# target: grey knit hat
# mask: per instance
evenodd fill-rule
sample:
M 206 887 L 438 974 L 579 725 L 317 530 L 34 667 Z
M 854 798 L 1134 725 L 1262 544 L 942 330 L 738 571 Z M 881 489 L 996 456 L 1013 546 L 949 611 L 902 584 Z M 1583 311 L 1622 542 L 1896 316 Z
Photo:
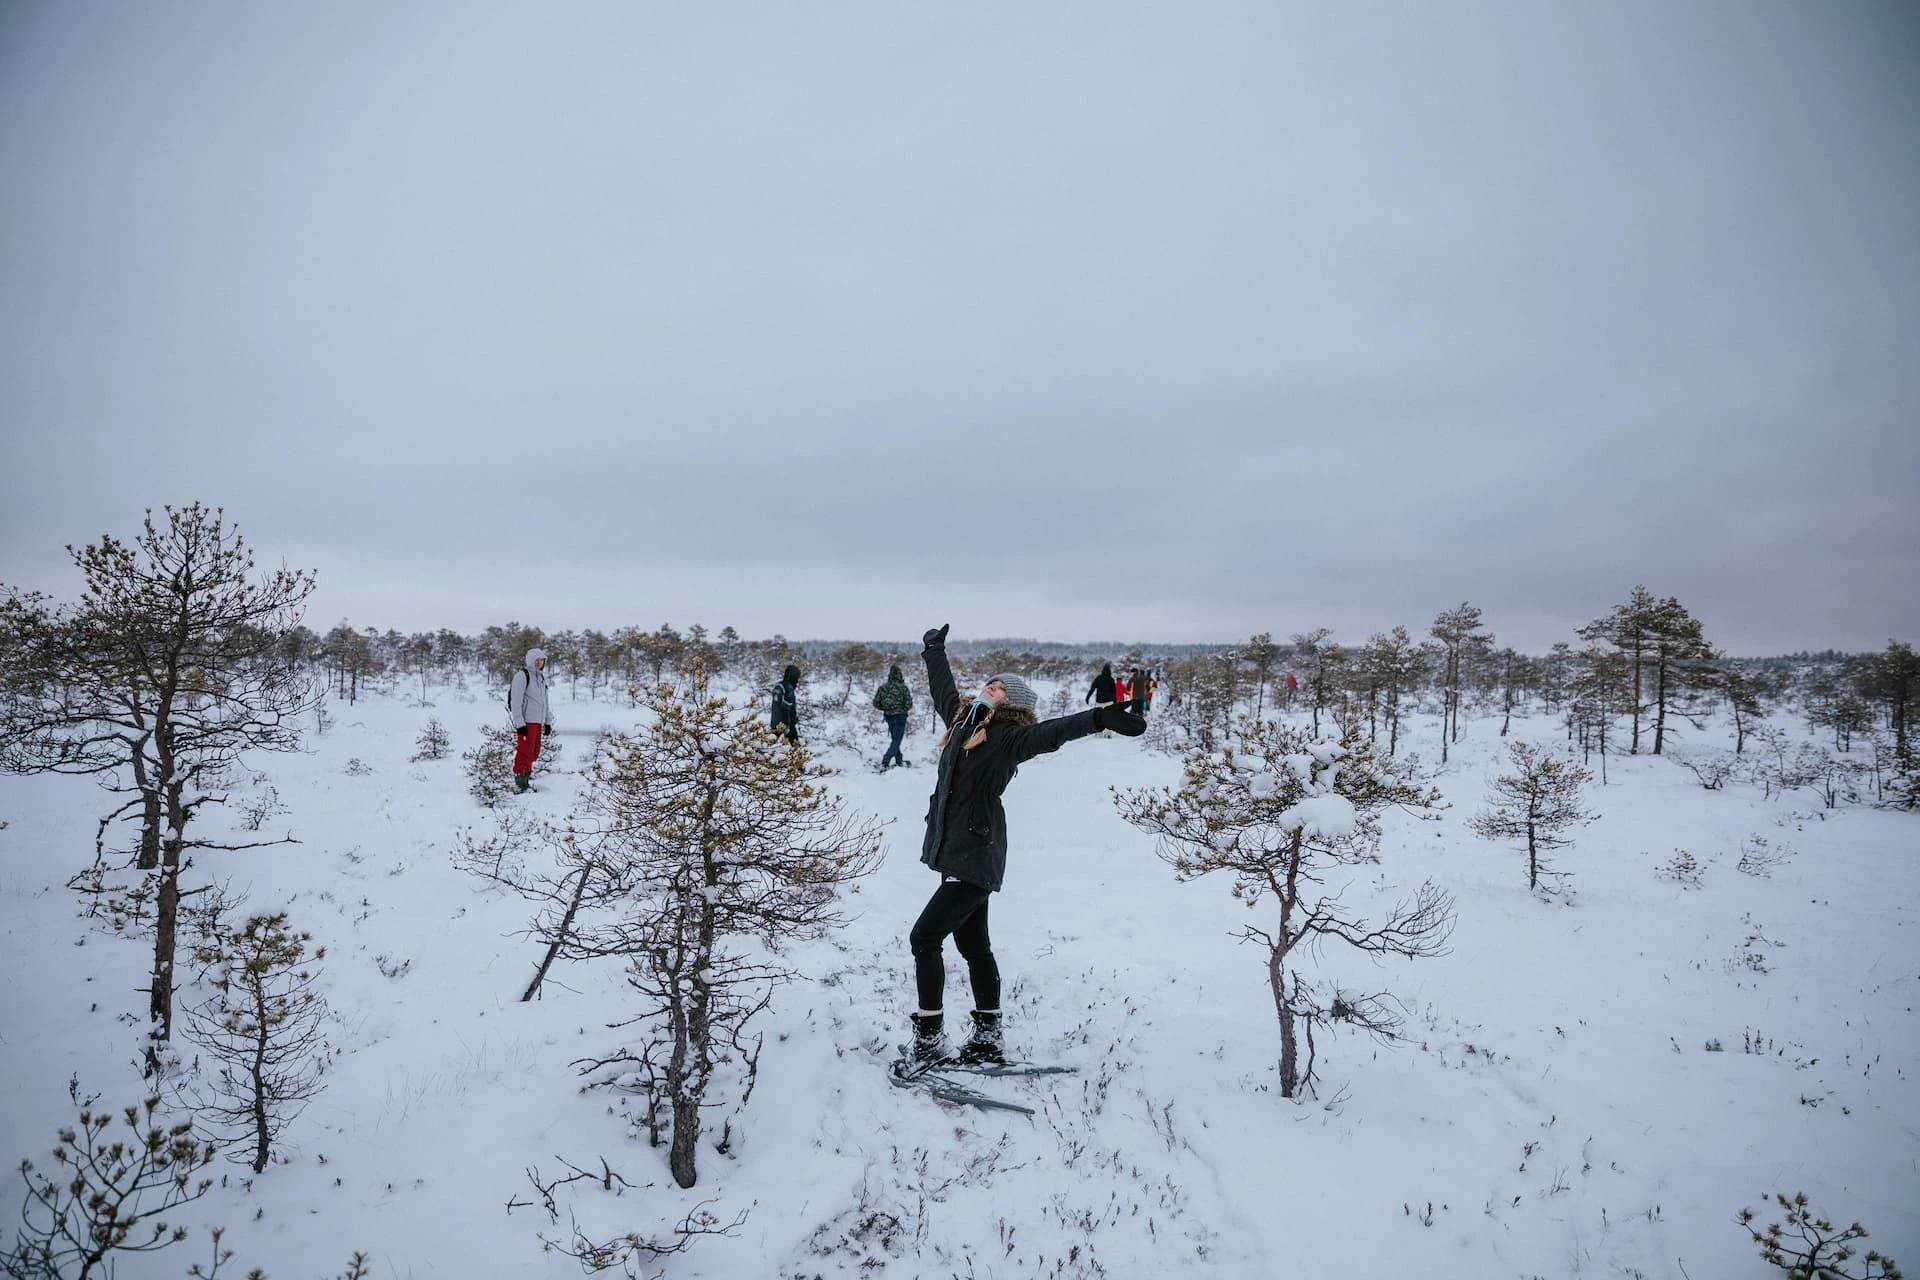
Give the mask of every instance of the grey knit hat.
M 994 676 L 992 680 L 1001 683 L 1006 691 L 1008 705 L 1032 712 L 1037 709 L 1038 696 L 1036 692 L 1026 680 L 1017 674 L 1006 673 Z

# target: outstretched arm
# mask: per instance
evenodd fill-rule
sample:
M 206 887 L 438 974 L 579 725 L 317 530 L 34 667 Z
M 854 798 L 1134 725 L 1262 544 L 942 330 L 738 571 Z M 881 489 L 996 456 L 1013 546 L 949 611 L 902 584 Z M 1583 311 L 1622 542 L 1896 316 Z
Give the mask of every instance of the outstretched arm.
M 1067 742 L 1109 729 L 1126 736 L 1139 736 L 1145 732 L 1146 722 L 1144 718 L 1107 706 L 1018 728 L 1013 732 L 1012 749 L 1016 764 L 1058 749 Z

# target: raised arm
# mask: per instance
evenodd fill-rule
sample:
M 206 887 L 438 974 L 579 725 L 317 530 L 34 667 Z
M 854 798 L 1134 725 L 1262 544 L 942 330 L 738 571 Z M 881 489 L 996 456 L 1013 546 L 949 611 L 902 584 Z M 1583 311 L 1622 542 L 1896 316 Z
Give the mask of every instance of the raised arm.
M 945 640 L 950 624 L 944 624 L 940 628 L 928 630 L 923 637 L 923 659 L 926 666 L 930 689 L 935 708 L 944 723 L 951 727 L 961 707 L 961 699 L 945 651 Z

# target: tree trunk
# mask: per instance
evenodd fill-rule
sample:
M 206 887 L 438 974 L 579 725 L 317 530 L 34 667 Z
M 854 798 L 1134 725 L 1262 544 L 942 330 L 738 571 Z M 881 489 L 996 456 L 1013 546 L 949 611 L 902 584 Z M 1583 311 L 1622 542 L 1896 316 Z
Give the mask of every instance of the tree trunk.
M 1269 979 L 1281 1033 L 1281 1054 L 1279 1066 L 1281 1096 L 1289 1099 L 1294 1098 L 1298 1080 L 1296 1020 L 1287 998 L 1284 969 L 1286 954 L 1285 941 L 1269 951 Z
M 143 796 L 143 822 L 136 869 L 147 871 L 154 870 L 159 866 L 160 858 L 162 819 L 160 797 L 151 791 Z
M 1656 693 L 1653 755 L 1662 755 L 1663 750 L 1667 700 L 1667 684 L 1668 664 L 1664 650 L 1659 657 L 1656 672 Z
M 181 803 L 182 783 L 174 782 L 166 785 L 168 831 L 162 845 L 155 923 L 155 955 L 150 987 L 150 1024 L 144 1071 L 147 1076 L 155 1076 L 161 1067 L 157 1045 L 171 1041 L 180 874 L 185 843 L 183 831 L 190 813 Z M 162 777 L 170 773 L 170 762 L 162 762 Z
M 254 1051 L 251 1067 L 252 1107 L 256 1141 L 255 1157 L 252 1166 L 256 1173 L 264 1172 L 270 1155 L 270 1134 L 265 1062 L 271 1030 L 265 992 L 256 984 L 253 988 L 256 1021 Z
M 1633 704 L 1631 710 L 1631 731 L 1630 754 L 1638 754 L 1643 698 L 1642 671 L 1642 651 L 1636 643 L 1632 658 L 1632 674 Z
M 179 896 L 179 842 L 168 840 L 168 857 L 160 870 L 156 906 L 154 961 L 150 984 L 149 1042 L 145 1055 L 144 1074 L 149 1077 L 157 1075 L 160 1068 L 158 1045 L 171 1040 L 173 977 Z
M 530 1001 L 537 995 L 546 975 L 570 933 L 571 927 L 583 898 L 592 868 L 592 863 L 582 866 L 569 904 L 542 959 L 532 980 L 520 999 L 522 1003 Z

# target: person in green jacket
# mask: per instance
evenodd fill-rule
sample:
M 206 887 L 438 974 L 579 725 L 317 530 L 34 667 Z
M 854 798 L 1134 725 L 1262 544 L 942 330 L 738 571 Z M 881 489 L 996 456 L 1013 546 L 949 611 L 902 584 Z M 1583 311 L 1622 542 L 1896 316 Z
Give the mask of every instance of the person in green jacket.
M 880 768 L 883 772 L 893 764 L 906 765 L 901 749 L 913 700 L 899 665 L 892 665 L 887 679 L 879 688 L 873 698 L 873 706 L 882 713 L 890 735 L 890 744 L 881 761 Z

